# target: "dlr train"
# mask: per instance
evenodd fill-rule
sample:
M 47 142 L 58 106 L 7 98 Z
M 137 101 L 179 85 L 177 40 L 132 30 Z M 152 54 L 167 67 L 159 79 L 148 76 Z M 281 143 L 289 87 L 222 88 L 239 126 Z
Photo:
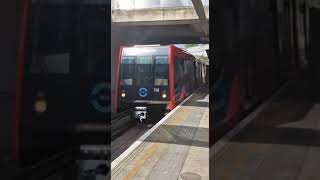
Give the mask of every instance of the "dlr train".
M 106 72 L 110 71 L 110 64 L 107 60 L 110 53 L 110 25 L 108 21 L 110 17 L 110 2 L 106 0 L 78 1 L 25 0 L 23 1 L 10 1 L 1 5 L 1 10 L 10 23 L 0 30 L 2 38 L 0 55 L 3 60 L 1 64 L 1 77 L 7 77 L 0 79 L 0 117 L 1 121 L 0 138 L 0 163 L 19 169 L 36 166 L 41 161 L 41 166 L 34 173 L 41 173 L 53 168 L 66 166 L 64 163 L 80 160 L 82 148 L 101 147 L 95 152 L 102 152 L 93 158 L 99 157 L 104 163 L 108 159 L 106 147 L 110 142 L 109 137 L 110 121 L 108 121 L 110 114 L 110 107 L 109 86 L 110 78 Z M 64 158 L 66 152 L 72 152 Z
M 194 56 L 179 48 L 173 45 L 169 45 L 167 46 L 147 46 L 125 47 L 121 47 L 119 57 L 118 63 L 116 91 L 115 111 L 120 111 L 126 108 L 133 108 L 132 117 L 138 119 L 142 122 L 148 119 L 148 116 L 156 112 L 167 112 L 173 109 L 206 81 L 206 64 L 197 60 Z
M 215 47 L 209 54 L 214 60 L 210 69 L 210 92 L 211 98 L 215 100 L 210 102 L 210 144 L 212 145 L 239 122 L 244 117 L 258 105 L 281 87 L 283 83 L 301 73 L 316 67 L 319 59 L 319 50 L 314 47 L 319 47 L 320 38 L 318 25 L 320 17 L 320 7 L 319 2 L 303 0 L 298 1 L 284 0 L 272 0 L 268 1 L 250 0 L 236 0 L 231 3 L 221 0 L 216 0 L 213 6 L 214 8 L 213 12 L 215 19 L 213 29 L 214 33 L 213 36 Z M 317 74 L 313 77 L 319 77 Z

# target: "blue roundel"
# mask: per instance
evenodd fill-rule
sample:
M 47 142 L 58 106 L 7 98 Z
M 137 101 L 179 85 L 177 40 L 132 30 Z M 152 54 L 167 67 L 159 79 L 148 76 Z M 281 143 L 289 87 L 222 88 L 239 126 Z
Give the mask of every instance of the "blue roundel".
M 138 92 L 139 96 L 144 97 L 146 97 L 148 94 L 148 90 L 145 88 L 140 88 Z
M 110 96 L 108 96 L 110 89 L 110 84 L 104 82 L 102 83 L 96 84 L 90 95 L 90 99 L 91 103 L 96 110 L 100 112 L 105 113 L 110 112 L 111 109 L 110 104 Z

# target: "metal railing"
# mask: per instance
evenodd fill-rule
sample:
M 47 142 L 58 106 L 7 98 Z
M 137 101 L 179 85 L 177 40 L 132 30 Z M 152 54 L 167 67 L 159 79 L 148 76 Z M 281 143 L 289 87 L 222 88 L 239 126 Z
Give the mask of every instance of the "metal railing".
M 180 7 L 192 7 L 193 5 L 191 0 L 112 0 L 112 9 L 121 9 L 126 10 L 137 9 L 156 8 L 161 8 Z M 208 6 L 209 4 L 209 0 L 201 0 L 204 6 Z

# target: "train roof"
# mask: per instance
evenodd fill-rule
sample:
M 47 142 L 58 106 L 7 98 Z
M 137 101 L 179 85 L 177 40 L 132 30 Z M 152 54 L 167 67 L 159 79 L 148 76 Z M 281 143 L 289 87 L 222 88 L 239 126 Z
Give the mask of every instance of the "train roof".
M 145 56 L 158 54 L 156 55 L 168 55 L 169 53 L 169 46 L 156 46 L 158 47 L 152 46 L 141 46 L 137 47 L 123 47 L 123 55 L 128 56 L 135 56 L 143 55 Z
M 178 49 L 182 51 L 184 53 L 193 56 L 193 55 L 189 53 L 184 50 L 177 47 L 173 45 L 158 46 L 142 45 L 138 45 L 140 46 L 130 47 L 123 47 L 123 55 L 129 56 L 146 55 L 146 56 L 151 55 L 156 55 L 154 54 L 161 55 L 169 55 L 170 47 L 173 46 L 173 47 Z

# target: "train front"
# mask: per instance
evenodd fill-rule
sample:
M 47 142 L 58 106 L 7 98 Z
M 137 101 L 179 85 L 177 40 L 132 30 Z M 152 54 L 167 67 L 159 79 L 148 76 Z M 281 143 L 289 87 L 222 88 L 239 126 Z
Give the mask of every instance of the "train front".
M 142 122 L 147 120 L 150 115 L 162 113 L 169 109 L 170 98 L 169 93 L 169 46 L 160 46 L 158 47 L 123 47 L 119 57 L 118 89 L 117 102 L 117 109 L 120 111 L 129 108 L 133 108 L 132 117 L 141 121 Z

